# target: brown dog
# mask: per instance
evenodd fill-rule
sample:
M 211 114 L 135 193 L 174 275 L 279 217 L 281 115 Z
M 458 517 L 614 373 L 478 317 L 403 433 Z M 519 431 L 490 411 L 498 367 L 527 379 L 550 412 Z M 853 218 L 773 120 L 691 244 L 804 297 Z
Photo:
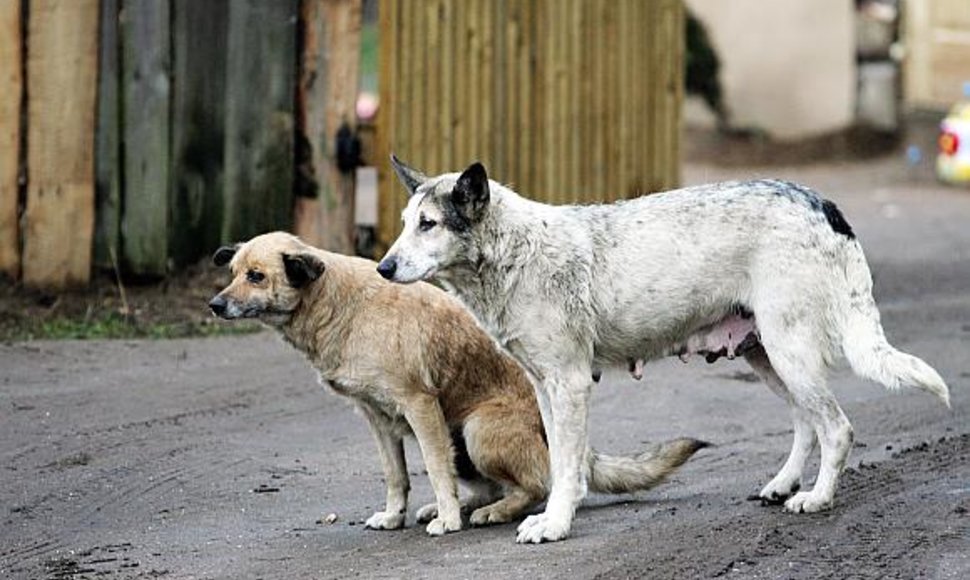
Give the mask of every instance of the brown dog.
M 517 364 L 504 355 L 464 308 L 444 292 L 428 284 L 397 285 L 380 278 L 372 261 L 338 255 L 317 249 L 286 233 L 270 233 L 236 246 L 220 248 L 213 257 L 216 266 L 230 264 L 234 280 L 209 303 L 212 311 L 224 319 L 255 318 L 278 329 L 293 346 L 305 353 L 323 381 L 340 394 L 351 398 L 367 419 L 378 444 L 387 484 L 386 510 L 374 514 L 365 525 L 375 529 L 394 529 L 404 526 L 409 485 L 402 437 L 413 432 L 419 444 L 437 502 L 418 510 L 418 521 L 429 521 L 427 533 L 437 535 L 461 529 L 461 508 L 474 509 L 469 520 L 474 525 L 508 522 L 547 496 L 549 481 L 549 454 L 533 387 Z M 591 454 L 591 490 L 620 494 L 654 487 L 706 443 L 686 438 L 668 441 L 632 458 Z M 456 473 L 473 492 L 470 498 L 459 504 Z

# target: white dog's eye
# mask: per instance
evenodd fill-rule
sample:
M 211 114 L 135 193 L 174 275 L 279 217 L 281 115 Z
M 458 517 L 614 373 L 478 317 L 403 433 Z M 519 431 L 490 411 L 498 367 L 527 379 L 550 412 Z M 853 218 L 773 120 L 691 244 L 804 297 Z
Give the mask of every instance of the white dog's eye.
M 246 276 L 247 281 L 254 284 L 261 282 L 265 279 L 265 275 L 263 273 L 253 270 L 248 270 Z
M 419 219 L 418 230 L 424 232 L 428 231 L 436 226 L 437 222 L 433 220 L 429 219 L 422 215 Z

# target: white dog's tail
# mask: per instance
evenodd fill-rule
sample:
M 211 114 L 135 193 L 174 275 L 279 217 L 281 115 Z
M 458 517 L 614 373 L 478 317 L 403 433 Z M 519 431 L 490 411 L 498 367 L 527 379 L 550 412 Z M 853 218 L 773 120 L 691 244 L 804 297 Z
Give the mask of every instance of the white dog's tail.
M 872 295 L 872 281 L 870 271 L 860 248 L 856 245 L 847 260 L 846 271 L 850 295 L 850 301 L 842 334 L 842 346 L 844 354 L 854 371 L 861 376 L 880 383 L 893 391 L 903 387 L 915 387 L 936 395 L 949 407 L 949 393 L 947 385 L 938 373 L 921 359 L 895 349 L 886 339 L 880 320 L 880 315 Z
M 590 470 L 589 487 L 592 492 L 617 494 L 649 489 L 660 483 L 699 450 L 711 444 L 691 438 L 680 438 L 655 445 L 651 448 L 633 456 L 615 456 L 600 454 L 594 451 L 590 455 Z

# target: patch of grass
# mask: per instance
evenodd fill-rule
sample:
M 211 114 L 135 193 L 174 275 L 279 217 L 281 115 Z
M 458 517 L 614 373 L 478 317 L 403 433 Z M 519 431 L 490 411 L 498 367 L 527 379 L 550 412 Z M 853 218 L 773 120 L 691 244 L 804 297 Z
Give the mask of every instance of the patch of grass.
M 164 339 L 246 334 L 256 332 L 263 328 L 257 322 L 221 323 L 211 320 L 176 322 L 161 322 L 141 323 L 114 313 L 91 319 L 77 319 L 65 317 L 56 317 L 44 320 L 20 319 L 13 324 L 0 326 L 0 340 L 8 342 L 13 341 L 75 339 Z

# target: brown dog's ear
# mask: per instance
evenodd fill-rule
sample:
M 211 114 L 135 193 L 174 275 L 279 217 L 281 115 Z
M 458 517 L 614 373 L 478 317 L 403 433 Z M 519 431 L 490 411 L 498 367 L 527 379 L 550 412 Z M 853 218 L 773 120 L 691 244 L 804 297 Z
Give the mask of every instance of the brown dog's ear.
M 239 246 L 237 245 L 233 246 L 223 246 L 216 250 L 212 258 L 214 265 L 218 267 L 223 267 L 231 261 Z
M 287 279 L 290 285 L 295 288 L 301 288 L 316 280 L 325 271 L 325 264 L 318 258 L 309 254 L 282 254 L 282 258 Z

